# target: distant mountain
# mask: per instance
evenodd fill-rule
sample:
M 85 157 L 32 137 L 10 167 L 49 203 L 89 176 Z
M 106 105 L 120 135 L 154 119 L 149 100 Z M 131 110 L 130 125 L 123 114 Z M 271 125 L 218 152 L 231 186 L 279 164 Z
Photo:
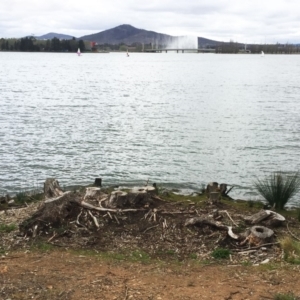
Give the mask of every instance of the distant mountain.
M 92 42 L 96 42 L 98 44 L 108 44 L 117 45 L 123 43 L 129 45 L 136 43 L 140 43 L 149 44 L 172 47 L 176 47 L 178 44 L 178 39 L 181 37 L 163 34 L 152 31 L 148 31 L 143 29 L 139 29 L 127 24 L 124 24 L 111 29 L 105 30 L 101 32 L 89 35 L 86 35 L 75 39 L 79 39 Z M 222 43 L 218 41 L 207 39 L 202 37 L 198 37 L 198 47 L 204 47 L 215 46 Z M 55 37 L 61 39 L 72 39 L 73 37 L 69 35 L 62 34 L 56 33 L 49 33 L 35 38 L 38 39 L 52 39 Z M 190 43 L 194 44 L 195 40 L 191 39 Z
M 129 45 L 135 43 L 139 43 L 159 45 L 170 45 L 174 46 L 177 42 L 179 37 L 159 33 L 152 31 L 148 31 L 143 29 L 139 29 L 127 24 L 124 24 L 111 29 L 110 29 L 97 33 L 80 37 L 80 39 L 95 42 L 99 44 L 118 44 L 123 43 Z M 198 40 L 198 46 L 214 46 L 221 43 L 220 42 L 199 37 Z
M 167 35 L 145 30 L 136 28 L 130 25 L 124 24 L 126 25 L 121 25 L 114 28 L 110 29 L 97 33 L 80 37 L 80 39 L 91 41 L 95 42 L 99 44 L 106 44 L 104 43 L 113 44 L 118 44 L 123 43 L 127 44 L 140 43 L 147 43 L 145 44 L 154 43 L 162 43 L 163 41 L 172 40 L 174 37 Z
M 41 40 L 54 39 L 52 38 L 64 39 L 66 40 L 73 39 L 73 36 L 63 34 L 55 33 L 48 33 L 46 34 L 41 36 L 37 36 L 34 38 Z

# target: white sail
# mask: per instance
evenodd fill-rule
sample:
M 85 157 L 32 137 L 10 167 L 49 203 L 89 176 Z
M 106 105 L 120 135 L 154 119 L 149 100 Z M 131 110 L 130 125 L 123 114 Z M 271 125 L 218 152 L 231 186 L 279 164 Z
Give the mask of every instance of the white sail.
M 80 56 L 81 55 L 80 48 L 78 48 L 77 55 Z
M 263 57 L 264 56 L 264 52 L 262 50 L 261 52 L 261 56 Z

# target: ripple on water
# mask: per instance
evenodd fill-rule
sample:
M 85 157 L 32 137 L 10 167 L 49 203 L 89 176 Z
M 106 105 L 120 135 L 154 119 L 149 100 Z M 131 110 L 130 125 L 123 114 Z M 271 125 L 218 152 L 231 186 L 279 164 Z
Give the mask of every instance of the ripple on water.
M 148 181 L 190 189 L 198 189 L 211 180 L 237 185 L 232 195 L 251 198 L 255 195 L 252 186 L 254 176 L 262 176 L 276 170 L 294 171 L 299 169 L 299 155 L 300 105 L 298 99 L 299 85 L 298 81 L 300 57 L 280 56 L 269 57 L 263 62 L 253 56 L 193 55 L 163 55 L 135 54 L 130 61 L 124 61 L 121 55 L 111 53 L 108 60 L 103 61 L 102 56 L 86 55 L 79 61 L 75 55 L 44 54 L 0 53 L 2 65 L 0 72 L 1 83 L 0 154 L 0 193 L 17 192 L 22 188 L 41 184 L 48 177 L 57 177 L 63 185 L 86 184 L 92 182 L 96 176 L 101 176 L 105 184 L 133 184 Z M 294 74 L 285 77 L 280 74 Z

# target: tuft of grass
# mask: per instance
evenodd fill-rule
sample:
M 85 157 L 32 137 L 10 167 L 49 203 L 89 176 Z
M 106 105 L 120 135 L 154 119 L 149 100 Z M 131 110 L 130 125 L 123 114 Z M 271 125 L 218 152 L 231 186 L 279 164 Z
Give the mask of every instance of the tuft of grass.
M 32 250 L 39 250 L 43 252 L 48 252 L 54 249 L 56 247 L 51 244 L 43 241 L 40 241 L 38 242 L 31 247 Z
M 4 224 L 0 224 L 0 232 L 9 233 L 17 229 L 17 226 L 14 224 L 8 224 L 10 225 Z
M 293 240 L 289 237 L 287 237 L 279 241 L 282 249 L 283 249 L 284 253 L 284 257 L 287 262 L 294 264 L 300 264 L 300 242 Z
M 189 256 L 190 259 L 197 259 L 198 257 L 196 253 L 191 253 Z
M 293 293 L 281 294 L 283 293 L 279 293 L 274 296 L 274 300 L 296 300 L 300 298 L 298 297 L 296 297 Z
M 284 207 L 293 196 L 297 194 L 300 189 L 300 176 L 299 171 L 291 175 L 284 174 L 281 172 L 274 172 L 272 175 L 262 180 L 257 179 L 254 182 L 254 186 L 257 191 L 270 205 L 276 209 L 280 209 L 281 211 Z
M 39 190 L 35 190 L 33 191 L 24 191 L 20 192 L 15 195 L 15 202 L 18 204 L 23 204 L 28 203 L 35 202 L 43 200 L 44 194 L 38 191 Z
M 218 248 L 214 250 L 211 254 L 213 258 L 218 259 L 228 259 L 231 253 L 229 249 L 222 248 Z
M 135 250 L 137 251 L 132 252 L 130 256 L 130 258 L 132 261 L 136 261 L 145 262 L 143 263 L 149 262 L 150 258 L 148 254 L 146 252 L 139 250 Z

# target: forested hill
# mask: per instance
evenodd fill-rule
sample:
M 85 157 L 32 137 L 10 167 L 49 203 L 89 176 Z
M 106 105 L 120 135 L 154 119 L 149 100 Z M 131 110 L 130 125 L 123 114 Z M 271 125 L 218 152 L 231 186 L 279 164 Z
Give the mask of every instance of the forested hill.
M 80 39 L 98 43 L 99 44 L 106 44 L 115 45 L 123 43 L 129 45 L 136 43 L 140 43 L 149 44 L 153 43 L 158 45 L 171 43 L 177 39 L 178 39 L 178 36 L 174 36 L 136 28 L 128 24 L 124 24 L 111 29 L 105 30 L 101 32 L 93 34 L 80 37 Z M 198 37 L 198 44 L 200 47 L 211 46 L 215 46 L 221 43 L 221 42 L 201 37 Z
M 37 39 L 42 40 L 46 40 L 50 39 L 57 38 L 61 40 L 64 39 L 66 40 L 73 39 L 73 36 L 68 35 L 64 34 L 49 32 L 51 33 L 43 34 L 45 35 L 34 37 Z
M 130 25 L 124 24 L 126 25 L 121 25 L 111 29 L 105 30 L 101 32 L 93 34 L 80 37 L 80 39 L 91 41 L 95 42 L 99 44 L 118 44 L 125 43 L 123 44 L 143 43 L 147 44 L 156 42 L 160 44 L 164 41 L 171 41 L 175 37 L 168 35 L 154 32 L 136 28 Z

